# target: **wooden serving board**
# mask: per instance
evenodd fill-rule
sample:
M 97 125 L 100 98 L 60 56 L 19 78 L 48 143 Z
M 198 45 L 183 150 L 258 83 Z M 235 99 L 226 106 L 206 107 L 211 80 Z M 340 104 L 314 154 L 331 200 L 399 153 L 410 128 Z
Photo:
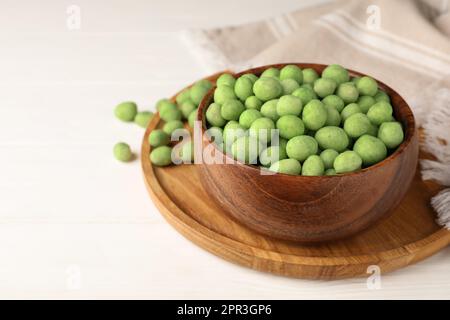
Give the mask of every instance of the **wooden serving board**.
M 313 279 L 334 279 L 350 277 L 367 276 L 367 268 L 372 265 L 377 265 L 385 273 L 419 261 L 435 253 L 450 244 L 450 231 L 439 227 L 435 222 L 435 214 L 429 204 L 430 198 L 442 188 L 434 183 L 422 181 L 418 170 L 409 191 L 402 202 L 388 218 L 352 238 L 320 244 L 310 245 L 265 237 L 249 229 L 233 219 L 208 196 L 199 180 L 199 165 L 183 165 L 160 168 L 152 166 L 148 157 L 150 149 L 147 138 L 151 130 L 160 126 L 160 116 L 156 115 L 147 129 L 143 140 L 141 160 L 147 187 L 151 197 L 162 214 L 173 227 L 189 240 L 212 253 L 229 261 L 258 270 L 286 276 Z

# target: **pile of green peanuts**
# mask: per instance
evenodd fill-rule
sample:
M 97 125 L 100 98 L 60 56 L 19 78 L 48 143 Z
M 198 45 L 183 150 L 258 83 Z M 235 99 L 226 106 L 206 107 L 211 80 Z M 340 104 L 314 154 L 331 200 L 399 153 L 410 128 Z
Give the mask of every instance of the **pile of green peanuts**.
M 191 87 L 184 90 L 176 96 L 175 102 L 168 99 L 162 99 L 157 102 L 156 107 L 159 113 L 161 119 L 164 123 L 162 129 L 155 129 L 149 134 L 148 141 L 152 149 L 150 155 L 150 159 L 153 164 L 157 166 L 167 166 L 172 164 L 172 150 L 170 138 L 174 130 L 184 128 L 184 121 L 187 121 L 190 127 L 194 127 L 194 122 L 196 118 L 198 106 L 205 95 L 211 89 L 213 84 L 209 81 L 204 79 L 194 83 Z M 194 155 L 193 144 L 191 141 L 181 141 L 182 145 L 177 156 L 181 161 L 185 163 L 193 160 Z
M 253 74 L 244 74 L 236 79 L 233 75 L 225 73 L 218 78 L 214 95 L 214 100 L 207 108 L 206 117 L 209 128 L 222 135 L 221 139 L 214 139 L 220 149 L 244 163 L 255 164 L 274 172 L 292 175 L 317 176 L 342 174 L 354 172 L 382 161 L 402 143 L 404 136 L 402 124 L 395 120 L 389 96 L 379 88 L 375 80 L 367 76 L 351 78 L 348 71 L 340 65 L 333 64 L 326 67 L 320 76 L 314 69 L 308 68 L 302 69 L 295 65 L 288 65 L 280 69 L 272 67 L 267 69 L 258 77 Z M 278 129 L 280 139 L 274 139 L 269 132 L 273 129 Z
M 124 122 L 133 122 L 142 128 L 146 128 L 150 122 L 154 115 L 152 111 L 138 111 L 137 104 L 131 101 L 126 101 L 119 104 L 115 107 L 114 112 L 115 116 L 120 120 Z M 123 162 L 127 162 L 133 159 L 133 154 L 128 144 L 124 142 L 119 142 L 114 145 L 113 150 L 113 154 L 116 159 Z

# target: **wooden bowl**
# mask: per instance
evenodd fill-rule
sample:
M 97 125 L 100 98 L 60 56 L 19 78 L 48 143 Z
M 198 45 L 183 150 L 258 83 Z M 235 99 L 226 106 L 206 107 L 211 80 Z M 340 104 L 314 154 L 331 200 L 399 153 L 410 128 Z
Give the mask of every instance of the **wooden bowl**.
M 279 174 L 273 175 L 262 175 L 259 167 L 236 162 L 216 148 L 214 151 L 234 164 L 201 164 L 201 180 L 209 194 L 215 200 L 230 214 L 237 220 L 252 229 L 270 237 L 303 242 L 314 242 L 327 241 L 350 236 L 364 229 L 378 221 L 399 204 L 409 187 L 415 173 L 418 159 L 418 136 L 412 112 L 401 96 L 391 88 L 377 80 L 380 88 L 389 94 L 396 119 L 402 123 L 405 130 L 405 138 L 403 143 L 383 161 L 354 173 L 332 176 L 322 176 L 314 177 Z M 207 128 L 204 114 L 213 97 L 213 87 L 200 104 L 197 118 L 202 124 L 202 142 L 204 148 L 211 143 L 204 133 Z M 252 73 L 259 75 L 269 67 L 281 68 L 288 64 L 274 64 L 247 70 L 237 74 Z M 318 64 L 294 63 L 302 68 L 313 68 L 320 74 L 326 66 Z M 361 76 L 361 73 L 349 70 L 351 76 Z

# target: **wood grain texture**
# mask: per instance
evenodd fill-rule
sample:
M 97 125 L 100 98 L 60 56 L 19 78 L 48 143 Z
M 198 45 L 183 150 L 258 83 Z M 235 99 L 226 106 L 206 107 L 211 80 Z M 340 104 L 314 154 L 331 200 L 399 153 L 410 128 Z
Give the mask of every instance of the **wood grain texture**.
M 283 175 L 262 175 L 259 167 L 235 162 L 231 158 L 227 158 L 229 164 L 205 164 L 201 166 L 202 170 L 201 179 L 209 193 L 219 204 L 237 220 L 255 230 L 268 236 L 288 240 L 308 242 L 327 241 L 347 237 L 363 230 L 382 218 L 401 201 L 413 178 L 418 158 L 418 137 L 412 112 L 400 95 L 382 82 L 378 81 L 380 88 L 390 95 L 396 119 L 402 123 L 405 131 L 405 141 L 384 160 L 377 164 L 353 173 L 341 175 L 315 177 Z M 202 122 L 203 131 L 207 128 L 204 114 L 213 98 L 214 87 L 200 104 L 198 115 L 198 120 Z M 286 64 L 277 64 L 250 69 L 237 74 L 252 73 L 259 75 L 269 67 L 283 68 Z M 326 65 L 299 63 L 300 68 L 313 68 L 320 74 Z M 202 146 L 207 147 L 210 143 L 205 134 Z M 361 76 L 363 74 L 350 70 L 351 76 Z

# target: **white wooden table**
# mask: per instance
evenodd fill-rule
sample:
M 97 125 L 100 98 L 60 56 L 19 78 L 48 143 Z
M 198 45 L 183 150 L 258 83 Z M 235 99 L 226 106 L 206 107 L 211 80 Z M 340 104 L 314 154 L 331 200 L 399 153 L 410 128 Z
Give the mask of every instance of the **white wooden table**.
M 366 279 L 325 282 L 296 280 L 261 273 L 228 263 L 202 250 L 183 238 L 164 221 L 150 200 L 145 189 L 138 160 L 129 164 L 118 163 L 112 156 L 112 145 L 121 140 L 128 142 L 134 150 L 139 150 L 143 129 L 122 123 L 113 118 L 113 107 L 122 100 L 134 100 L 143 108 L 153 108 L 154 101 L 172 93 L 205 74 L 180 40 L 177 31 L 188 28 L 208 27 L 247 22 L 297 8 L 314 1 L 277 1 L 277 7 L 270 1 L 255 0 L 247 1 L 232 0 L 220 2 L 206 0 L 184 1 L 167 0 L 149 1 L 48 1 L 37 2 L 23 1 L 0 2 L 0 298 L 341 298 L 450 298 L 449 248 L 424 262 L 382 277 L 381 290 L 367 290 Z M 69 4 L 78 5 L 81 10 L 80 29 L 70 31 L 66 26 Z

